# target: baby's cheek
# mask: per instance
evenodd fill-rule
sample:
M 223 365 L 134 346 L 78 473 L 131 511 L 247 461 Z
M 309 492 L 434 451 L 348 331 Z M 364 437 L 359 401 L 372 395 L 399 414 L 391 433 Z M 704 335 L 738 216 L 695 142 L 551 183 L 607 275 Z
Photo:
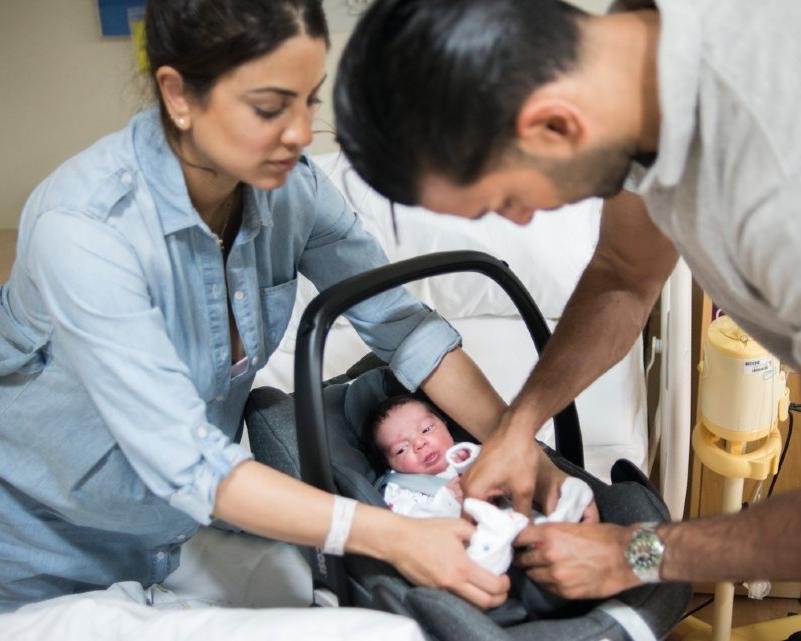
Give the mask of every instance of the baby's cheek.
M 402 456 L 396 458 L 395 465 L 391 466 L 397 471 L 403 473 L 418 473 L 417 461 L 412 457 Z

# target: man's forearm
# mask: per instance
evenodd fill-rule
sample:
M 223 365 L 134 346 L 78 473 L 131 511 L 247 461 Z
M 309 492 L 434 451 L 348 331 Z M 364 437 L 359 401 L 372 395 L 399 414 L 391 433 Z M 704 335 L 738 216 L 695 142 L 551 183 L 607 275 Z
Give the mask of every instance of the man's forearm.
M 798 533 L 801 529 L 801 489 L 777 496 L 737 514 L 693 520 L 661 526 L 658 531 L 665 544 L 665 556 L 662 564 L 661 575 L 664 580 L 687 581 L 731 581 L 760 579 L 783 580 L 801 580 L 801 547 L 798 543 Z
M 562 409 L 599 376 L 624 357 L 640 334 L 659 291 L 630 290 L 615 274 L 612 268 L 601 259 L 593 259 L 578 284 L 552 337 L 528 380 L 512 405 L 512 410 L 520 422 L 530 426 L 536 432 L 545 421 Z

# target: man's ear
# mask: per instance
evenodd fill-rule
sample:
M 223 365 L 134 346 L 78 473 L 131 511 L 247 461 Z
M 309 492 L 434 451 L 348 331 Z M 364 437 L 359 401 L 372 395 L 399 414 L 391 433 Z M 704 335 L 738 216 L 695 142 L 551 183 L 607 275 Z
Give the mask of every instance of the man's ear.
M 171 118 L 178 128 L 184 130 L 191 126 L 191 119 L 190 106 L 186 97 L 184 83 L 181 74 L 171 66 L 162 66 L 156 72 L 155 76 L 162 99 Z
M 587 124 L 582 114 L 574 104 L 562 97 L 551 95 L 543 95 L 539 92 L 534 92 L 525 100 L 518 113 L 516 124 L 518 147 L 531 155 L 556 156 L 568 157 L 574 155 L 579 147 L 585 142 L 587 134 Z

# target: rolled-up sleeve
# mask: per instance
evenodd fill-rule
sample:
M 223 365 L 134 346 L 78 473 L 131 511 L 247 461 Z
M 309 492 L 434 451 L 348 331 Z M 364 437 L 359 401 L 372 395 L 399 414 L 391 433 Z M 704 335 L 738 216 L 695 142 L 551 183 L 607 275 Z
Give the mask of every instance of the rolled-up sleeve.
M 395 288 L 367 300 L 351 308 L 344 314 L 373 352 L 388 363 L 400 382 L 409 390 L 415 390 L 439 364 L 445 354 L 461 344 L 461 337 L 455 329 L 437 313 L 417 300 L 403 288 Z M 312 165 L 316 180 L 316 206 L 314 227 L 300 261 L 300 270 L 320 291 L 353 275 L 387 264 L 388 260 L 380 245 L 362 226 L 356 214 L 333 184 Z
M 123 236 L 107 224 L 78 213 L 51 211 L 40 216 L 28 237 L 27 268 L 42 297 L 46 312 L 52 319 L 54 356 L 73 372 L 86 391 L 128 461 L 150 491 L 205 525 L 210 522 L 218 485 L 235 466 L 252 456 L 206 420 L 206 407 L 168 335 L 162 311 L 153 303 L 137 254 Z

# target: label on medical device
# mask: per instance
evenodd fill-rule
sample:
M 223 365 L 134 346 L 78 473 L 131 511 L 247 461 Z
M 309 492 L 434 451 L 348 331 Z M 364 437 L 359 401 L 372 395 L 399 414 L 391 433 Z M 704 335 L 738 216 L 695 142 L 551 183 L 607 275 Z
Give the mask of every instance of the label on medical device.
M 772 372 L 774 368 L 774 359 L 768 358 L 766 359 L 753 359 L 744 361 L 744 370 L 746 374 L 754 374 Z

